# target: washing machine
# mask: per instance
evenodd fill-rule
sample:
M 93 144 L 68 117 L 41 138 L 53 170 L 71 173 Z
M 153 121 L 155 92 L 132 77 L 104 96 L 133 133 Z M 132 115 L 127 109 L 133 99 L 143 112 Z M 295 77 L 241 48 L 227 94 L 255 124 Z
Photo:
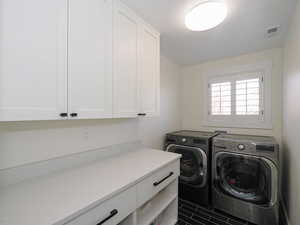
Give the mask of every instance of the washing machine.
M 213 139 L 212 164 L 212 203 L 214 208 L 220 210 L 237 217 L 259 225 L 278 225 L 279 218 L 279 200 L 280 174 L 279 147 L 274 138 L 269 137 L 221 134 Z
M 166 135 L 165 144 L 165 150 L 171 152 L 177 153 L 182 155 L 180 163 L 179 192 L 179 197 L 185 200 L 187 200 L 203 206 L 208 207 L 211 205 L 211 186 L 210 182 L 211 174 L 211 148 L 212 138 L 216 136 L 217 133 L 194 131 L 178 131 Z

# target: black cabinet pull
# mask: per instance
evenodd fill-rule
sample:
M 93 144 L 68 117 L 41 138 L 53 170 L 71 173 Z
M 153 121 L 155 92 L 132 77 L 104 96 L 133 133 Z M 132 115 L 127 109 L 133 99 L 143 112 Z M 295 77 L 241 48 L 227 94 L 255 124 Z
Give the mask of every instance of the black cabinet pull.
M 73 117 L 77 117 L 79 115 L 76 113 L 71 113 L 70 116 Z
M 148 114 L 144 113 L 139 113 L 136 115 L 141 116 L 146 116 Z
M 105 223 L 107 221 L 113 217 L 118 214 L 118 210 L 116 209 L 115 209 L 111 211 L 109 216 L 107 217 L 97 224 L 97 225 L 101 225 Z
M 66 113 L 62 113 L 61 112 L 60 117 L 67 117 L 69 115 Z
M 174 174 L 173 172 L 170 172 L 170 174 L 161 180 L 152 184 L 155 186 L 157 186 L 166 180 Z

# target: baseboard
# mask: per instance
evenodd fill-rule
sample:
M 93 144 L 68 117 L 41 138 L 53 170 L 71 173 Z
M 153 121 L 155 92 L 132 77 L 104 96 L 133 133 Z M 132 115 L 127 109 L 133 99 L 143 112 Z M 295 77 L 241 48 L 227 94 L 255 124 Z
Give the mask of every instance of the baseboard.
M 282 199 L 280 202 L 280 216 L 282 217 L 281 222 L 282 220 L 283 225 L 291 225 L 289 221 L 289 219 L 286 206 L 285 202 Z

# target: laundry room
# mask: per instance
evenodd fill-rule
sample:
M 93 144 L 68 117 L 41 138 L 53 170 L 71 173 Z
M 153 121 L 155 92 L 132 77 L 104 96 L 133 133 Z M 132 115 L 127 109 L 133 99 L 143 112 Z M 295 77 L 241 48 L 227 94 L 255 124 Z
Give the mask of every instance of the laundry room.
M 300 157 L 298 131 L 300 124 L 300 6 L 300 0 L 150 0 L 0 0 L 0 225 L 300 225 L 300 167 L 298 161 Z

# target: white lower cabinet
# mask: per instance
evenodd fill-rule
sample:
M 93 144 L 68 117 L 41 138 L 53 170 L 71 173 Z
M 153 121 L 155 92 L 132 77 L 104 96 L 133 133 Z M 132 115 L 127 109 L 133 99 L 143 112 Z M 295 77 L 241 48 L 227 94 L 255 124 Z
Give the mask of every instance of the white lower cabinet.
M 137 185 L 137 201 L 138 207 L 142 205 L 150 199 L 154 197 L 156 195 L 179 176 L 180 173 L 179 168 L 179 162 L 175 162 L 161 169 L 147 178 L 145 179 Z
M 92 209 L 86 213 L 65 224 L 67 225 L 99 225 L 103 224 L 108 225 L 115 225 L 119 223 L 131 213 L 135 210 L 136 206 L 136 186 L 131 188 L 124 191 L 118 195 L 104 202 L 98 206 Z
M 134 212 L 131 214 L 119 223 L 118 225 L 137 225 L 136 219 L 137 215 L 136 217 L 136 212 Z
M 152 198 L 139 208 L 137 212 L 137 225 L 148 225 L 152 223 L 162 225 L 169 225 L 169 223 L 158 223 L 158 221 L 174 222 L 174 225 L 177 221 L 177 208 L 172 209 L 170 205 L 177 204 L 178 198 L 178 179 L 169 184 Z
M 174 225 L 177 223 L 178 217 L 178 198 L 176 198 L 165 208 L 153 222 L 153 225 Z
M 126 190 L 95 207 L 89 211 L 66 223 L 63 225 L 175 225 L 177 221 L 178 209 L 178 187 L 179 165 L 179 160 L 168 165 Z M 172 177 L 170 175 L 165 173 L 172 173 Z

